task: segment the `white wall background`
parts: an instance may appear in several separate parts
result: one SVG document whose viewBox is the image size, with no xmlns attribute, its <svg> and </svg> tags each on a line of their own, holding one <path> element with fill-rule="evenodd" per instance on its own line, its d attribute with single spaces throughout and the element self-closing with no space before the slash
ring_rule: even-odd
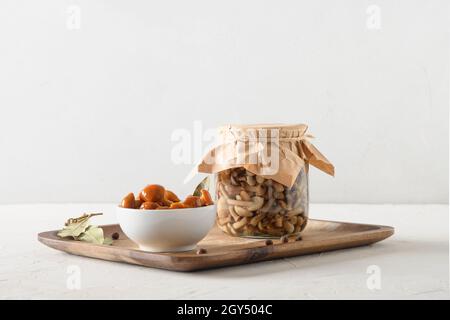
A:
<svg viewBox="0 0 450 320">
<path fill-rule="evenodd" d="M 315 202 L 404 203 L 448 203 L 449 151 L 449 0 L 367 1 L 363 0 L 281 1 L 197 1 L 169 0 L 165 1 L 109 0 L 37 1 L 1 0 L 0 9 L 0 203 L 119 201 L 124 194 L 151 182 L 164 184 L 182 193 L 193 187 L 181 182 L 192 167 L 188 165 L 176 165 L 171 162 L 171 133 L 179 128 L 193 129 L 194 120 L 200 120 L 206 129 L 227 123 L 273 122 L 308 123 L 316 145 L 337 166 L 335 179 L 313 169 L 311 175 L 311 199 Z M 369 29 L 374 26 L 366 10 L 371 5 L 379 6 L 381 17 L 380 29 Z M 70 4 L 81 8 L 80 29 L 74 29 L 68 10 Z"/>
</svg>

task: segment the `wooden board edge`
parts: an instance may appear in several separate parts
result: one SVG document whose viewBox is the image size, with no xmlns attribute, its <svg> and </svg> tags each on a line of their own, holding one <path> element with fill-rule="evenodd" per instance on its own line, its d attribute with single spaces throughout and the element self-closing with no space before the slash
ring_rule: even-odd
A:
<svg viewBox="0 0 450 320">
<path fill-rule="evenodd" d="M 370 245 L 385 240 L 394 234 L 394 228 L 386 226 L 381 226 L 380 230 L 367 231 L 353 234 L 351 241 L 341 242 L 322 250 L 316 250 L 315 247 L 310 247 L 303 251 L 301 247 L 296 251 L 292 250 L 288 253 L 284 250 L 280 250 L 281 246 L 297 244 L 302 242 L 295 242 L 284 244 L 276 244 L 269 246 L 263 245 L 260 247 L 236 250 L 227 254 L 228 261 L 222 261 L 214 263 L 214 260 L 210 261 L 207 266 L 200 261 L 201 258 L 208 259 L 208 254 L 195 257 L 185 257 L 172 260 L 174 267 L 169 270 L 176 271 L 189 272 L 205 270 L 217 268 L 233 266 L 280 259 L 288 257 L 293 257 L 307 255 L 353 248 Z M 370 234 L 378 236 L 373 238 L 366 237 Z M 214 256 L 209 257 L 214 259 Z M 363 236 L 363 238 L 358 237 Z"/>
<path fill-rule="evenodd" d="M 98 254 L 80 254 L 72 248 L 80 244 L 69 241 L 64 241 L 56 236 L 56 231 L 49 231 L 38 233 L 38 241 L 51 248 L 79 256 L 143 266 L 181 272 L 190 272 L 223 267 L 239 265 L 272 260 L 288 257 L 292 257 L 351 248 L 373 244 L 383 240 L 391 236 L 395 233 L 395 229 L 389 226 L 322 220 L 318 221 L 371 226 L 376 228 L 369 230 L 353 233 L 350 241 L 340 242 L 332 246 L 328 245 L 324 250 L 316 250 L 317 246 L 308 248 L 302 252 L 301 242 L 295 242 L 284 244 L 276 244 L 269 246 L 262 245 L 259 247 L 235 250 L 227 253 L 227 261 L 214 259 L 222 255 L 212 254 L 206 254 L 199 256 L 174 256 L 157 253 L 145 252 L 135 249 L 126 249 L 102 245 L 89 244 L 89 246 L 94 246 L 98 249 Z M 112 251 L 122 250 L 131 253 L 127 259 L 119 258 Z M 290 248 L 290 252 L 286 252 L 286 245 L 297 245 L 296 251 Z M 113 226 L 116 224 L 111 224 L 103 226 Z M 52 238 L 47 236 L 52 234 Z M 150 259 L 151 264 L 147 263 Z M 264 243 L 263 239 L 260 243 Z"/>
</svg>

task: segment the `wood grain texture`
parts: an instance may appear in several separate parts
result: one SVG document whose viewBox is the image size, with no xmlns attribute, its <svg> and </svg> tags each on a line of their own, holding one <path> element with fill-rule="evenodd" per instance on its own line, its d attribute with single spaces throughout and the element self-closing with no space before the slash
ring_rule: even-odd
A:
<svg viewBox="0 0 450 320">
<path fill-rule="evenodd" d="M 216 227 L 197 245 L 207 250 L 206 254 L 197 254 L 195 250 L 181 253 L 153 253 L 139 250 L 136 244 L 129 240 L 117 224 L 101 226 L 104 230 L 106 236 L 111 236 L 114 232 L 118 232 L 120 236 L 112 246 L 91 244 L 78 241 L 61 239 L 56 235 L 57 231 L 46 231 L 38 234 L 38 240 L 49 247 L 76 255 L 106 260 L 177 271 L 191 271 L 251 263 L 261 261 L 323 252 L 372 244 L 387 238 L 394 234 L 394 228 L 386 226 L 348 223 L 310 219 L 307 226 L 302 235 L 302 241 L 291 239 L 286 244 L 279 240 L 273 240 L 273 245 L 266 245 L 264 239 L 256 239 L 232 237 L 223 233 Z"/>
</svg>

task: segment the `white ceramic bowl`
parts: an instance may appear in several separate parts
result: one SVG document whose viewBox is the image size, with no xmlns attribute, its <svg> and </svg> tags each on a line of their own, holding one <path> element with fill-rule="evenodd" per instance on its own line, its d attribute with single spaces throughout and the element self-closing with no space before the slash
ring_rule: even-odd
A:
<svg viewBox="0 0 450 320">
<path fill-rule="evenodd" d="M 216 205 L 204 206 L 206 207 L 179 209 L 155 210 L 145 210 L 117 207 L 117 218 L 123 232 L 133 241 L 139 245 L 140 249 L 153 252 L 176 252 L 193 250 L 198 242 L 203 239 L 215 223 L 216 211 Z"/>
</svg>

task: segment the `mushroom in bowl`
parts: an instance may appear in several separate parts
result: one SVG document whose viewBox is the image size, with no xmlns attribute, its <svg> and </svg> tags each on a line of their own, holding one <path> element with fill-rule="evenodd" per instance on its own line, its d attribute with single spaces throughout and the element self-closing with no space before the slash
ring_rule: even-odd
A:
<svg viewBox="0 0 450 320">
<path fill-rule="evenodd" d="M 193 250 L 198 242 L 204 238 L 215 223 L 216 208 L 207 190 L 201 190 L 201 196 L 188 196 L 184 201 L 180 201 L 174 193 L 158 185 L 149 185 L 142 190 L 136 199 L 131 192 L 123 199 L 121 205 L 117 207 L 117 217 L 123 232 L 133 241 L 138 244 L 140 249 L 153 252 L 176 252 Z"/>
</svg>

